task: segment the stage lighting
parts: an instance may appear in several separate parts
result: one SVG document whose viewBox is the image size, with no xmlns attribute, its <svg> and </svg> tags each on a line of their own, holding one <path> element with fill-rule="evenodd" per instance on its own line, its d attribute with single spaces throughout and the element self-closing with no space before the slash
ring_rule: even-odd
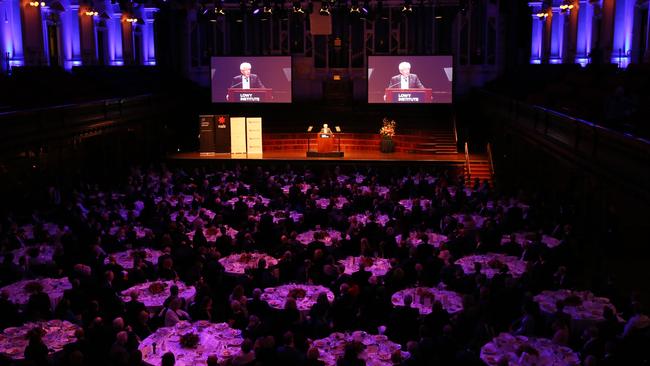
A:
<svg viewBox="0 0 650 366">
<path fill-rule="evenodd" d="M 321 8 L 319 12 L 320 15 L 323 16 L 328 16 L 332 13 L 330 13 L 329 4 L 325 3 L 327 2 L 322 2 L 321 4 Z"/>
<path fill-rule="evenodd" d="M 401 9 L 401 12 L 404 14 L 408 14 L 412 12 L 412 6 L 410 0 L 406 0 L 403 5 Z"/>
<path fill-rule="evenodd" d="M 293 4 L 292 10 L 294 14 L 304 14 L 305 12 L 302 8 L 300 1 L 294 1 Z"/>
</svg>

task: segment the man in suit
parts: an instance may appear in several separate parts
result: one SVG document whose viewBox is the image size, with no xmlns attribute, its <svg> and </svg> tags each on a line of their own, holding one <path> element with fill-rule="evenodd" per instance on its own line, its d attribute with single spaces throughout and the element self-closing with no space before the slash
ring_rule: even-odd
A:
<svg viewBox="0 0 650 366">
<path fill-rule="evenodd" d="M 251 64 L 247 62 L 243 62 L 240 66 L 240 72 L 241 74 L 234 77 L 233 78 L 231 86 L 233 88 L 251 89 L 252 88 L 265 88 L 257 74 L 251 74 Z"/>
<path fill-rule="evenodd" d="M 416 74 L 411 74 L 410 71 L 411 67 L 410 63 L 406 62 L 401 62 L 398 67 L 399 71 L 399 75 L 393 76 L 391 79 L 388 88 L 411 89 L 415 88 L 420 89 L 425 88 L 421 82 Z"/>
</svg>

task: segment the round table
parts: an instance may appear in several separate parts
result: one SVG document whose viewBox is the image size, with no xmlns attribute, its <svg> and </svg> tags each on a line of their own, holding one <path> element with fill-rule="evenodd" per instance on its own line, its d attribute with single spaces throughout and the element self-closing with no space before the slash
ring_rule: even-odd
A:
<svg viewBox="0 0 650 366">
<path fill-rule="evenodd" d="M 525 243 L 530 242 L 536 237 L 536 233 L 526 232 L 518 232 L 508 235 L 503 235 L 501 242 L 502 245 L 512 241 L 512 237 L 514 236 L 514 240 L 516 244 L 523 246 Z M 550 249 L 554 248 L 560 245 L 561 240 L 545 234 L 543 234 L 540 242 Z"/>
<path fill-rule="evenodd" d="M 205 237 L 208 242 L 216 242 L 217 239 L 223 235 L 220 229 L 216 227 L 210 227 L 206 228 L 203 228 L 202 231 Z M 238 231 L 228 226 L 224 226 L 226 227 L 226 235 L 229 237 L 234 239 L 238 233 Z M 191 230 L 186 233 L 189 240 L 192 241 L 194 240 L 195 230 Z"/>
<path fill-rule="evenodd" d="M 371 272 L 373 276 L 377 277 L 384 276 L 391 268 L 390 260 L 383 258 L 361 257 L 354 257 L 350 256 L 340 260 L 338 262 L 344 265 L 345 269 L 344 273 L 350 275 L 359 270 L 359 265 L 361 261 L 364 261 L 366 265 L 365 270 Z"/>
<path fill-rule="evenodd" d="M 322 240 L 326 246 L 331 246 L 334 240 L 340 241 L 342 238 L 342 233 L 331 229 L 325 230 L 310 230 L 297 235 L 296 240 L 304 245 L 308 245 L 310 243 L 314 241 L 314 234 L 317 232 L 324 232 L 324 237 Z"/>
<path fill-rule="evenodd" d="M 252 208 L 259 203 L 266 207 L 270 204 L 270 199 L 262 196 L 241 196 L 239 197 L 235 197 L 223 203 L 226 205 L 229 205 L 234 208 L 235 204 L 241 200 L 250 208 Z"/>
<path fill-rule="evenodd" d="M 21 257 L 27 257 L 29 262 L 33 262 L 35 257 L 37 262 L 44 264 L 53 262 L 53 258 L 55 250 L 54 246 L 50 245 L 43 244 L 41 245 L 36 245 L 19 248 L 12 251 L 14 257 L 13 262 L 18 265 Z M 4 254 L 1 259 L 4 260 Z"/>
<path fill-rule="evenodd" d="M 273 224 L 277 224 L 287 219 L 287 218 L 291 218 L 295 222 L 301 221 L 304 215 L 297 211 L 289 211 L 289 212 L 282 210 L 278 210 L 269 212 L 272 217 Z M 262 215 L 258 214 L 252 217 L 258 222 L 259 222 Z"/>
<path fill-rule="evenodd" d="M 142 254 L 145 260 L 150 262 L 156 265 L 159 257 L 163 254 L 162 251 L 157 250 L 149 248 L 143 248 L 139 249 L 133 249 L 125 251 L 109 254 L 105 260 L 105 264 L 109 264 L 109 258 L 114 256 L 116 263 L 126 269 L 133 269 L 133 260 L 136 254 Z"/>
<path fill-rule="evenodd" d="M 261 296 L 262 300 L 267 302 L 272 308 L 279 309 L 283 309 L 286 301 L 287 297 L 291 296 L 295 298 L 298 310 L 303 311 L 309 311 L 316 302 L 318 297 L 321 293 L 325 293 L 330 303 L 334 301 L 334 294 L 328 289 L 322 286 L 316 285 L 289 284 L 276 287 L 266 288 Z"/>
<path fill-rule="evenodd" d="M 332 200 L 334 200 L 334 207 L 337 209 L 342 209 L 344 205 L 348 204 L 349 202 L 347 198 L 343 197 L 334 197 L 330 198 L 321 198 L 316 200 L 316 204 L 317 208 L 322 209 L 327 209 L 329 206 Z"/>
<path fill-rule="evenodd" d="M 390 341 L 386 335 L 372 335 L 362 331 L 356 331 L 351 333 L 342 333 L 336 332 L 325 338 L 312 341 L 312 346 L 317 348 L 320 353 L 320 358 L 326 365 L 331 366 L 336 365 L 337 360 L 343 356 L 346 344 L 350 342 L 355 342 L 363 349 L 358 356 L 365 361 L 367 366 L 388 366 L 392 365 L 391 360 L 392 353 L 401 349 L 400 345 Z M 411 356 L 406 352 L 402 351 L 402 357 L 405 359 Z"/>
<path fill-rule="evenodd" d="M 350 221 L 355 220 L 360 224 L 365 225 L 369 223 L 374 222 L 383 227 L 385 227 L 387 223 L 392 219 L 387 215 L 374 215 L 368 212 L 361 214 L 363 213 L 351 215 L 349 218 Z"/>
<path fill-rule="evenodd" d="M 51 355 L 62 350 L 65 345 L 75 341 L 75 332 L 79 327 L 69 322 L 55 319 L 55 320 L 23 324 L 22 326 L 6 328 L 0 336 L 0 353 L 9 358 L 15 360 L 20 360 L 24 359 L 24 351 L 28 344 L 27 334 L 34 328 L 41 328 L 45 333 L 42 339 L 49 350 Z"/>
<path fill-rule="evenodd" d="M 415 200 L 413 199 L 403 199 L 398 202 L 400 205 L 404 207 L 407 211 L 411 211 Z M 421 198 L 423 199 L 418 199 L 420 204 L 421 208 L 424 209 L 427 207 L 430 207 L 431 203 L 430 199 Z"/>
<path fill-rule="evenodd" d="M 54 309 L 63 296 L 65 290 L 71 289 L 72 287 L 68 279 L 66 277 L 57 279 L 53 278 L 48 278 L 32 280 L 23 280 L 3 287 L 0 291 L 6 291 L 9 295 L 9 300 L 15 304 L 20 305 L 26 305 L 32 292 L 28 287 L 35 286 L 32 284 L 39 283 L 43 288 L 43 292 L 49 295 L 53 309 Z"/>
<path fill-rule="evenodd" d="M 534 297 L 534 299 L 540 306 L 541 311 L 547 315 L 551 315 L 557 311 L 556 302 L 562 300 L 565 305 L 563 311 L 572 317 L 570 326 L 574 330 L 581 330 L 585 329 L 589 326 L 604 320 L 603 312 L 606 307 L 611 308 L 616 315 L 616 309 L 609 299 L 602 297 L 597 297 L 588 291 L 560 290 L 556 291 L 544 291 Z M 624 320 L 617 315 L 620 322 Z"/>
<path fill-rule="evenodd" d="M 502 360 L 507 360 L 506 364 L 511 366 L 546 365 L 552 366 L 559 365 L 580 365 L 580 360 L 577 354 L 569 348 L 564 346 L 560 346 L 553 343 L 549 339 L 520 336 L 514 336 L 507 333 L 501 333 L 481 348 L 480 357 L 483 362 L 490 366 L 500 365 Z"/>
<path fill-rule="evenodd" d="M 203 208 L 202 207 L 199 211 L 189 210 L 188 211 L 182 210 L 174 212 L 170 214 L 170 221 L 175 222 L 180 212 L 183 212 L 185 218 L 191 223 L 201 216 L 204 215 L 208 217 L 211 221 L 217 215 L 210 210 Z"/>
<path fill-rule="evenodd" d="M 243 275 L 246 269 L 253 269 L 258 267 L 258 263 L 260 259 L 266 259 L 267 268 L 272 267 L 278 264 L 278 259 L 263 253 L 238 253 L 219 259 L 219 261 L 224 267 L 226 273 L 239 275 Z"/>
<path fill-rule="evenodd" d="M 153 365 L 160 365 L 162 357 L 166 352 L 172 352 L 175 356 L 175 366 L 206 365 L 208 356 L 215 354 L 221 362 L 239 354 L 241 345 L 243 341 L 240 330 L 231 328 L 225 323 L 211 323 L 207 321 L 199 321 L 192 324 L 182 320 L 173 327 L 162 327 L 141 342 L 138 348 L 142 353 L 144 362 Z M 184 347 L 181 343 L 181 339 L 188 334 L 194 334 L 198 336 L 198 343 L 192 347 Z"/>
<path fill-rule="evenodd" d="M 391 301 L 394 306 L 404 306 L 404 297 L 407 295 L 411 295 L 413 301 L 410 307 L 418 309 L 421 315 L 431 314 L 432 306 L 435 301 L 440 301 L 444 309 L 450 314 L 454 314 L 463 310 L 463 300 L 461 295 L 453 291 L 443 290 L 436 288 L 418 287 L 416 288 L 410 288 L 399 291 L 392 295 Z"/>
<path fill-rule="evenodd" d="M 477 262 L 482 264 L 481 273 L 485 274 L 488 278 L 492 278 L 495 274 L 499 273 L 503 265 L 507 266 L 510 274 L 514 277 L 521 277 L 526 270 L 526 262 L 520 260 L 516 257 L 493 253 L 489 253 L 484 255 L 471 255 L 457 260 L 456 263 L 462 267 L 465 274 L 470 274 L 475 272 L 474 263 Z"/>
<path fill-rule="evenodd" d="M 186 285 L 182 282 L 166 281 L 153 281 L 136 285 L 121 292 L 124 301 L 126 302 L 130 300 L 130 294 L 135 290 L 139 295 L 138 300 L 144 303 L 148 310 L 157 310 L 162 308 L 165 299 L 170 296 L 170 288 L 174 285 L 178 286 L 179 290 L 179 297 L 185 299 L 186 303 L 190 302 L 196 293 L 195 287 Z"/>
<path fill-rule="evenodd" d="M 407 243 L 412 246 L 416 246 L 420 245 L 424 243 L 421 238 L 422 234 L 427 236 L 427 243 L 434 246 L 434 247 L 439 248 L 441 244 L 447 241 L 448 237 L 444 235 L 428 231 L 423 233 L 419 233 L 416 231 L 411 231 L 408 238 L 405 238 L 406 242 Z M 396 242 L 399 243 L 402 241 L 402 235 L 398 234 L 395 238 Z"/>
</svg>

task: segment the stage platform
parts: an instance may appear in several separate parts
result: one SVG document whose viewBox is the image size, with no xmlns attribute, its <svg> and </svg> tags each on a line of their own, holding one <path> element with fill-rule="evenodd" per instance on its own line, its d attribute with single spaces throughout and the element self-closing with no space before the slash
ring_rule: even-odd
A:
<svg viewBox="0 0 650 366">
<path fill-rule="evenodd" d="M 245 154 L 239 155 L 191 152 L 181 152 L 168 155 L 168 159 L 178 161 L 231 161 L 235 160 L 262 161 L 284 161 L 345 162 L 385 162 L 394 163 L 398 162 L 449 163 L 456 164 L 465 162 L 465 157 L 463 153 L 441 154 L 418 154 L 401 152 L 389 153 L 385 153 L 369 151 L 346 151 L 344 157 L 308 157 L 305 151 L 290 151 L 270 151 L 255 155 L 247 155 Z M 484 158 L 472 155 L 471 159 L 480 158 Z"/>
</svg>

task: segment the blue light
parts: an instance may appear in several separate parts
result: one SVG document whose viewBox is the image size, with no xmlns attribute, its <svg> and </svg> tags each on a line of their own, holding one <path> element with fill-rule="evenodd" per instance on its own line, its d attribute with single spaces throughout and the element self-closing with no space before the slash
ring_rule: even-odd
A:
<svg viewBox="0 0 650 366">
<path fill-rule="evenodd" d="M 532 64 L 541 64 L 541 59 L 531 59 L 530 62 Z"/>
</svg>

